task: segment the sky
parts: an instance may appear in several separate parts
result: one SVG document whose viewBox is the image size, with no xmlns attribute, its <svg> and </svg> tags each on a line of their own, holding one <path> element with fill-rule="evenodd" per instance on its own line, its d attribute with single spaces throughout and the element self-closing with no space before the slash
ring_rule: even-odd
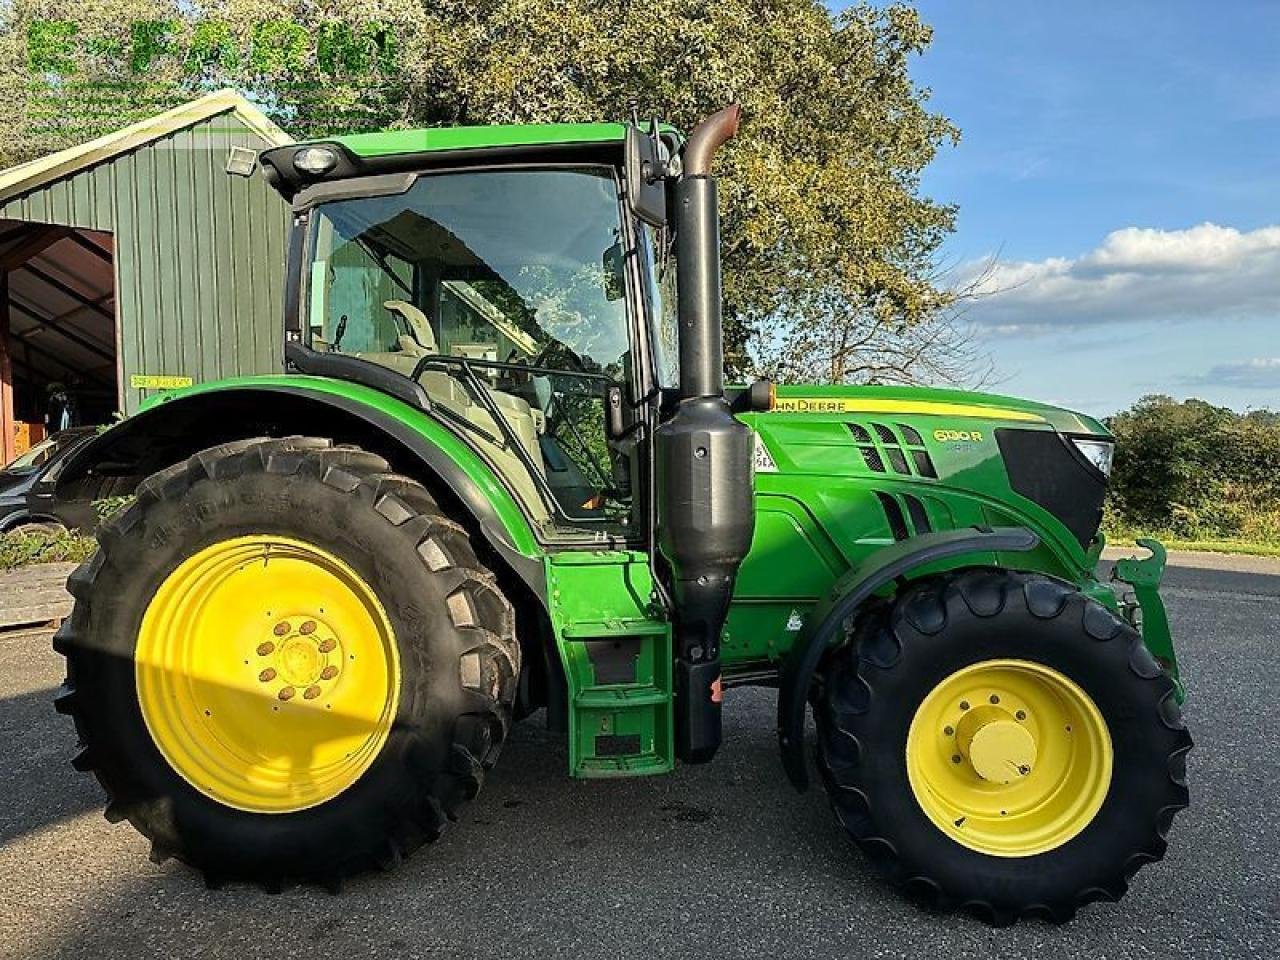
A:
<svg viewBox="0 0 1280 960">
<path fill-rule="evenodd" d="M 1184 0 L 1047 3 L 1007 0 L 917 0 L 916 7 L 935 30 L 933 46 L 911 66 L 916 83 L 931 90 L 931 106 L 957 123 L 963 135 L 957 148 L 945 147 L 923 177 L 923 193 L 959 207 L 957 229 L 941 253 L 957 283 L 988 273 L 966 315 L 1002 377 L 995 389 L 1105 416 L 1150 393 L 1193 396 L 1241 410 L 1280 405 L 1280 21 L 1277 0 Z"/>
</svg>

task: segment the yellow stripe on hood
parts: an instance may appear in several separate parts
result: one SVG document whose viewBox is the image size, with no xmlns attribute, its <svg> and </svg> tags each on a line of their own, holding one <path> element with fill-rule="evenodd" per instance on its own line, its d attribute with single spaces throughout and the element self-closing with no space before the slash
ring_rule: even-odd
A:
<svg viewBox="0 0 1280 960">
<path fill-rule="evenodd" d="M 1044 418 L 1034 413 L 1004 408 L 950 402 L 872 398 L 802 397 L 778 397 L 774 411 L 782 413 L 816 413 L 820 414 L 871 413 L 948 416 L 1042 423 Z"/>
</svg>

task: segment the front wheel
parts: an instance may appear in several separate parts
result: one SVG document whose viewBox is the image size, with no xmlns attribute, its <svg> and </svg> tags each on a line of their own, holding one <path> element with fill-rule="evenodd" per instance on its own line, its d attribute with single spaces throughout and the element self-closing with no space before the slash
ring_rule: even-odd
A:
<svg viewBox="0 0 1280 960">
<path fill-rule="evenodd" d="M 77 606 L 54 640 L 68 662 L 66 687 L 57 707 L 73 716 L 83 747 L 75 765 L 95 773 L 109 794 L 108 819 L 127 819 L 152 841 L 153 858 L 173 856 L 202 869 L 209 881 L 250 880 L 273 890 L 292 880 L 333 885 L 371 866 L 386 867 L 439 834 L 477 792 L 504 739 L 520 666 L 511 607 L 478 561 L 462 528 L 445 517 L 428 492 L 373 454 L 320 439 L 246 440 L 207 450 L 146 480 L 133 503 L 102 528 L 99 551 L 69 581 Z"/>
<path fill-rule="evenodd" d="M 1085 902 L 1120 898 L 1139 867 L 1162 857 L 1172 816 L 1186 806 L 1185 757 L 1191 746 L 1169 680 L 1131 627 L 1068 585 L 1040 576 L 997 570 L 972 570 L 924 582 L 861 619 L 854 644 L 832 655 L 818 702 L 819 765 L 839 820 L 890 879 L 942 909 L 964 907 L 996 925 L 1033 915 L 1064 923 Z"/>
</svg>

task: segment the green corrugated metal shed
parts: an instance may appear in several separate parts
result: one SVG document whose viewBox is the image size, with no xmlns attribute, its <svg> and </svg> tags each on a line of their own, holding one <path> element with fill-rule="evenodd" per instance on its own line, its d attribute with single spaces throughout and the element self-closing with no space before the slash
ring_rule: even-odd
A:
<svg viewBox="0 0 1280 960">
<path fill-rule="evenodd" d="M 196 381 L 281 369 L 283 289 L 289 208 L 256 171 L 248 178 L 226 172 L 234 147 L 239 160 L 291 140 L 246 100 L 231 91 L 221 91 L 103 138 L 0 173 L 0 219 L 104 231 L 113 234 L 118 384 L 122 411 L 132 413 L 149 391 L 130 385 L 136 376 L 189 377 Z"/>
</svg>

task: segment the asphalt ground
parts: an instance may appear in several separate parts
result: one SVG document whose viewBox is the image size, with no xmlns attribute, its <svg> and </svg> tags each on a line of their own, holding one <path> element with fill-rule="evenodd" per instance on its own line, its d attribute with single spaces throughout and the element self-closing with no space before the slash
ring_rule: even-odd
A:
<svg viewBox="0 0 1280 960">
<path fill-rule="evenodd" d="M 209 892 L 196 874 L 179 864 L 153 865 L 144 842 L 127 824 L 110 825 L 101 817 L 101 791 L 93 779 L 70 769 L 75 734 L 50 705 L 62 668 L 44 634 L 0 637 L 0 957 L 287 957 L 291 958 L 424 957 L 894 957 L 979 958 L 1276 957 L 1280 948 L 1280 695 L 1280 561 L 1180 558 L 1168 574 L 1166 595 L 1190 694 L 1186 714 L 1197 744 L 1188 761 L 1193 806 L 1177 817 L 1167 859 L 1141 871 L 1121 904 L 1095 904 L 1064 928 L 1033 921 L 996 931 L 964 916 L 935 916 L 905 901 L 881 882 L 834 822 L 820 789 L 799 796 L 785 783 L 775 752 L 773 694 L 765 690 L 732 690 L 726 702 L 726 742 L 715 764 L 656 779 L 575 782 L 566 775 L 565 747 L 532 722 L 520 725 L 481 796 L 451 831 L 395 871 L 354 880 L 339 897 L 303 887 L 272 896 L 244 886 Z"/>
</svg>

